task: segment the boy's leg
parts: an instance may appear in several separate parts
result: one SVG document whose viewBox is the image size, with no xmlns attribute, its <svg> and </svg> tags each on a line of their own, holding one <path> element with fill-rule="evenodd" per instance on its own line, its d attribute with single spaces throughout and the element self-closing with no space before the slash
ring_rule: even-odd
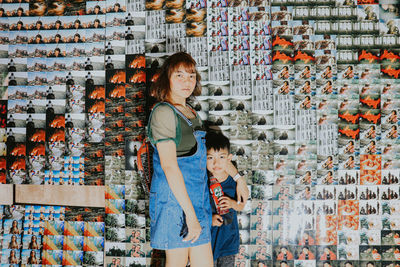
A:
<svg viewBox="0 0 400 267">
<path fill-rule="evenodd" d="M 175 249 L 165 250 L 166 256 L 166 267 L 184 267 L 187 265 L 188 261 L 189 252 L 189 248 L 177 248 L 179 249 Z"/>
<path fill-rule="evenodd" d="M 225 256 L 218 258 L 216 262 L 217 262 L 216 267 L 234 267 L 235 263 L 235 255 L 227 255 L 229 256 Z"/>
</svg>

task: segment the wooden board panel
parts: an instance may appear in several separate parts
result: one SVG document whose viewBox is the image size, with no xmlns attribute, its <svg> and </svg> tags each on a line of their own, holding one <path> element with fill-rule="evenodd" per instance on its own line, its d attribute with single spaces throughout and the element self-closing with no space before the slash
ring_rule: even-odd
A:
<svg viewBox="0 0 400 267">
<path fill-rule="evenodd" d="M 13 185 L 11 184 L 0 184 L 0 205 L 9 205 L 13 204 Z"/>
<path fill-rule="evenodd" d="M 50 205 L 74 206 L 91 207 L 105 207 L 105 186 L 75 186 L 53 185 L 16 185 L 15 200 L 16 204 L 27 204 Z"/>
</svg>

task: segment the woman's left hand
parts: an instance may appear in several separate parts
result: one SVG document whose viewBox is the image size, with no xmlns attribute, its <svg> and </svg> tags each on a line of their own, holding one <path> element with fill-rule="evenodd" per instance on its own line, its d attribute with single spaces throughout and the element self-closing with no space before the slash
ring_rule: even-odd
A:
<svg viewBox="0 0 400 267">
<path fill-rule="evenodd" d="M 237 185 L 236 190 L 238 203 L 242 202 L 246 202 L 249 196 L 249 192 L 246 181 L 244 177 L 240 177 L 237 181 Z"/>
<path fill-rule="evenodd" d="M 238 203 L 245 202 L 247 201 L 249 194 L 249 192 L 246 181 L 244 177 L 240 177 L 236 182 L 237 182 L 237 185 L 236 190 Z M 237 168 L 234 166 L 232 162 L 231 162 L 227 164 L 226 171 L 231 177 L 235 177 L 235 176 L 238 172 Z"/>
</svg>

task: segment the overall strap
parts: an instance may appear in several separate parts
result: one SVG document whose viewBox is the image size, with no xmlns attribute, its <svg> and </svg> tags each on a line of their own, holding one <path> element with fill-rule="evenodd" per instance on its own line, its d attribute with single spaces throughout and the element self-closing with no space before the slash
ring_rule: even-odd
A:
<svg viewBox="0 0 400 267">
<path fill-rule="evenodd" d="M 172 108 L 175 112 L 187 122 L 190 127 L 194 124 L 180 111 L 173 105 L 167 102 L 162 102 L 158 104 L 160 104 L 164 103 L 165 104 L 166 104 Z M 192 112 L 194 111 L 190 108 Z"/>
</svg>

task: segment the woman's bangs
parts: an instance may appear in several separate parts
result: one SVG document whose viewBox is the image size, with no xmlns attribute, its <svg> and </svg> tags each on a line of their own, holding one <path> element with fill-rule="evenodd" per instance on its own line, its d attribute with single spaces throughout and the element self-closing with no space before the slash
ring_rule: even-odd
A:
<svg viewBox="0 0 400 267">
<path fill-rule="evenodd" d="M 176 66 L 171 67 L 171 70 L 170 75 L 174 72 L 178 70 L 181 67 L 183 67 L 187 73 L 196 73 L 196 68 L 193 62 L 187 61 L 181 61 L 183 62 L 178 62 L 174 65 Z"/>
</svg>

